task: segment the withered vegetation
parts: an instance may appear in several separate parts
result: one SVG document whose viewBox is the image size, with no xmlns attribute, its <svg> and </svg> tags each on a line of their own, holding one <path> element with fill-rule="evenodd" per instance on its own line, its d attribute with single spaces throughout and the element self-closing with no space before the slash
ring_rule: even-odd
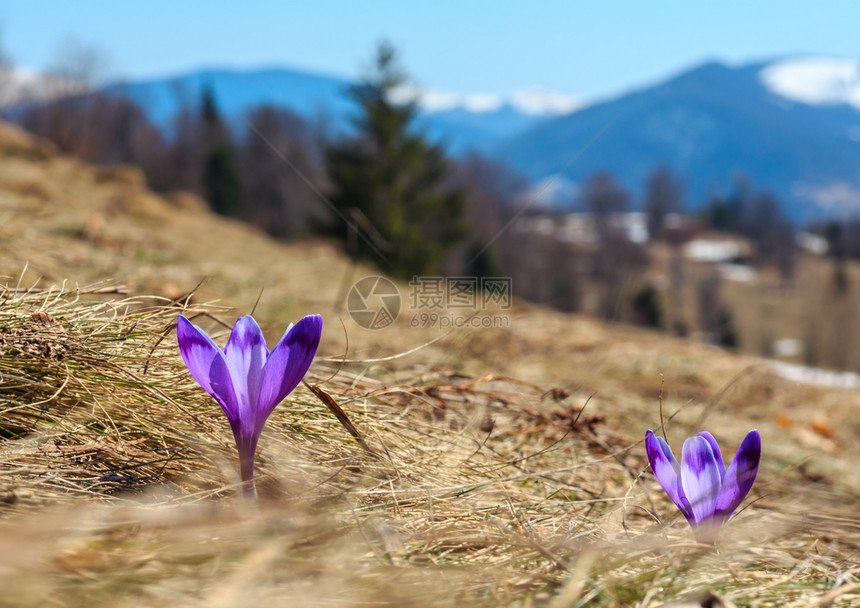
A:
<svg viewBox="0 0 860 608">
<path fill-rule="evenodd" d="M 647 332 L 515 303 L 505 327 L 444 332 L 410 327 L 408 311 L 384 332 L 363 331 L 344 315 L 345 288 L 374 270 L 350 264 L 330 243 L 277 244 L 245 226 L 210 216 L 187 194 L 164 200 L 145 191 L 134 169 L 92 169 L 0 125 L 0 319 L 0 606 L 507 606 L 530 607 L 708 605 L 819 607 L 860 606 L 860 443 L 860 391 L 800 385 L 778 377 L 768 363 Z M 173 329 L 178 313 L 192 317 L 222 345 L 236 317 L 256 307 L 255 313 L 272 344 L 288 322 L 313 311 L 325 317 L 323 346 L 304 384 L 276 409 L 262 434 L 257 467 L 260 500 L 254 505 L 239 499 L 236 455 L 226 419 L 215 402 L 191 379 L 179 356 Z M 715 548 L 696 545 L 686 523 L 656 483 L 644 454 L 644 430 L 661 428 L 661 393 L 666 433 L 677 454 L 684 438 L 707 427 L 730 455 L 750 427 L 762 431 L 764 453 L 758 482 Z M 365 442 L 364 448 L 321 400 L 333 399 Z"/>
<path fill-rule="evenodd" d="M 215 402 L 194 384 L 177 355 L 172 325 L 181 310 L 217 333 L 223 311 L 213 306 L 182 307 L 162 299 L 99 293 L 94 289 L 5 292 L 0 313 L 0 404 L 4 543 L 0 571 L 8 583 L 1 605 L 159 605 L 168 600 L 183 605 L 370 605 L 655 606 L 670 599 L 709 593 L 725 604 L 773 606 L 856 605 L 860 533 L 856 491 L 830 483 L 826 476 L 766 461 L 748 507 L 730 525 L 716 548 L 699 546 L 649 473 L 638 427 L 625 433 L 589 409 L 589 395 L 565 388 L 540 386 L 505 376 L 474 377 L 451 370 L 319 362 L 306 380 L 336 401 L 356 427 L 369 449 L 363 449 L 308 387 L 300 387 L 271 418 L 263 435 L 259 463 L 260 504 L 249 504 L 236 498 L 235 454 L 226 421 Z"/>
</svg>

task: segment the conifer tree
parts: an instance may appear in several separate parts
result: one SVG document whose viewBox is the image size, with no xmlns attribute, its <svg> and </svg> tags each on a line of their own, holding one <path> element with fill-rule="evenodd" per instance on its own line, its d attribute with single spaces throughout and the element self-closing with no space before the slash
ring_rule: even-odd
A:
<svg viewBox="0 0 860 608">
<path fill-rule="evenodd" d="M 378 48 L 371 71 L 365 79 L 349 91 L 360 110 L 355 120 L 356 134 L 333 143 L 326 151 L 326 166 L 333 189 L 332 202 L 348 222 L 340 221 L 335 229 L 351 245 L 351 255 L 370 259 L 395 276 L 407 279 L 414 275 L 440 272 L 442 262 L 454 244 L 465 235 L 461 223 L 465 199 L 463 191 L 444 186 L 449 174 L 449 165 L 442 150 L 427 141 L 414 125 L 417 110 L 414 103 L 397 103 L 391 98 L 407 81 L 397 62 L 396 51 L 388 44 L 382 43 Z"/>
<path fill-rule="evenodd" d="M 232 140 L 228 129 L 223 123 L 211 89 L 207 87 L 203 92 L 201 111 L 201 118 L 203 133 L 203 189 L 205 198 L 216 213 L 236 217 L 242 213 L 241 194 L 241 186 L 234 158 Z"/>
</svg>

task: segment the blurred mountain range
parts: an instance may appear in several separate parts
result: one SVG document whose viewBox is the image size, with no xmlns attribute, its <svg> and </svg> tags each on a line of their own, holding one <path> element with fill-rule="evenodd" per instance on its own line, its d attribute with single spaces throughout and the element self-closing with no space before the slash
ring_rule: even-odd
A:
<svg viewBox="0 0 860 608">
<path fill-rule="evenodd" d="M 107 92 L 127 96 L 145 108 L 151 120 L 169 132 L 173 118 L 184 105 L 197 106 L 204 88 L 211 89 L 220 110 L 235 127 L 242 128 L 247 111 L 264 103 L 287 108 L 309 120 L 319 121 L 330 135 L 347 131 L 356 109 L 347 92 L 354 83 L 346 79 L 285 68 L 272 68 L 249 71 L 218 69 L 203 70 L 164 79 L 126 82 L 105 87 Z M 399 101 L 416 101 L 421 109 L 417 126 L 455 155 L 471 149 L 484 151 L 548 117 L 554 117 L 579 105 L 575 99 L 556 93 L 536 89 L 517 92 L 508 98 L 494 95 L 462 95 L 422 90 L 410 87 L 397 92 Z"/>
<path fill-rule="evenodd" d="M 504 160 L 531 180 L 539 199 L 546 204 L 566 204 L 582 182 L 596 171 L 608 170 L 631 191 L 636 202 L 652 169 L 663 164 L 683 178 L 690 207 L 699 206 L 709 195 L 728 193 L 741 175 L 756 189 L 770 189 L 782 202 L 787 212 L 798 221 L 826 215 L 855 215 L 860 213 L 860 61 L 845 59 L 801 57 L 733 66 L 714 62 L 700 65 L 666 80 L 586 106 L 574 98 L 543 91 L 528 91 L 506 97 L 404 91 L 404 98 L 417 99 L 421 108 L 419 127 L 455 155 L 471 149 Z M 330 132 L 343 132 L 355 110 L 347 94 L 350 80 L 295 70 L 276 68 L 254 71 L 204 70 L 168 78 L 110 85 L 107 91 L 128 96 L 140 103 L 155 122 L 169 131 L 171 118 L 183 104 L 196 104 L 203 87 L 211 88 L 223 114 L 240 127 L 246 110 L 264 103 L 286 107 L 306 118 L 322 120 Z"/>
<path fill-rule="evenodd" d="M 666 166 L 683 178 L 691 207 L 700 205 L 709 194 L 726 194 L 741 175 L 756 189 L 770 189 L 782 202 L 787 213 L 798 221 L 825 215 L 860 214 L 860 61 L 802 58 L 732 67 L 710 62 L 659 83 L 536 125 L 501 144 L 499 155 L 536 183 L 555 175 L 574 187 L 596 171 L 608 170 L 634 193 L 640 193 L 650 172 L 658 165 Z"/>
</svg>

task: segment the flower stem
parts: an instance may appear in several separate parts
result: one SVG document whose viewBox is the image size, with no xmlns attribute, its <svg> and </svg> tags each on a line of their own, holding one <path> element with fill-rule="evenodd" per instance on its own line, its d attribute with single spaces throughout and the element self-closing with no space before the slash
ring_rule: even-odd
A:
<svg viewBox="0 0 860 608">
<path fill-rule="evenodd" d="M 705 520 L 697 525 L 693 525 L 693 532 L 697 542 L 706 545 L 715 545 L 718 536 L 723 524 L 723 519 L 719 517 L 713 517 Z"/>
<path fill-rule="evenodd" d="M 252 450 L 250 454 L 244 453 L 240 453 L 240 472 L 243 490 L 243 494 L 246 499 L 255 500 L 257 496 L 256 488 L 254 478 L 254 453 Z"/>
</svg>

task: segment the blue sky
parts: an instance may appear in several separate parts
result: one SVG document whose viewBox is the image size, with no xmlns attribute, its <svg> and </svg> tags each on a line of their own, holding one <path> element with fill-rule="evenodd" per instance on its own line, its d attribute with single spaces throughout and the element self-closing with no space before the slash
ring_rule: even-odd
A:
<svg viewBox="0 0 860 608">
<path fill-rule="evenodd" d="M 555 0 L 542 2 L 437 0 L 432 2 L 318 0 L 241 2 L 222 0 L 180 2 L 161 0 L 143 2 L 43 0 L 22 1 L 0 0 L 0 21 L 5 49 L 17 64 L 36 70 L 49 64 L 64 38 L 99 45 L 110 56 L 113 74 L 129 78 L 161 76 L 204 66 L 251 67 L 281 65 L 346 76 L 358 75 L 377 40 L 386 37 L 401 50 L 404 65 L 419 84 L 432 89 L 470 93 L 504 93 L 538 87 L 593 99 L 657 80 L 708 58 L 737 62 L 785 55 L 809 53 L 847 57 L 860 55 L 856 28 L 860 20 L 860 3 L 848 1 L 814 3 L 789 0 L 737 1 L 733 0 L 584 2 Z"/>
</svg>

